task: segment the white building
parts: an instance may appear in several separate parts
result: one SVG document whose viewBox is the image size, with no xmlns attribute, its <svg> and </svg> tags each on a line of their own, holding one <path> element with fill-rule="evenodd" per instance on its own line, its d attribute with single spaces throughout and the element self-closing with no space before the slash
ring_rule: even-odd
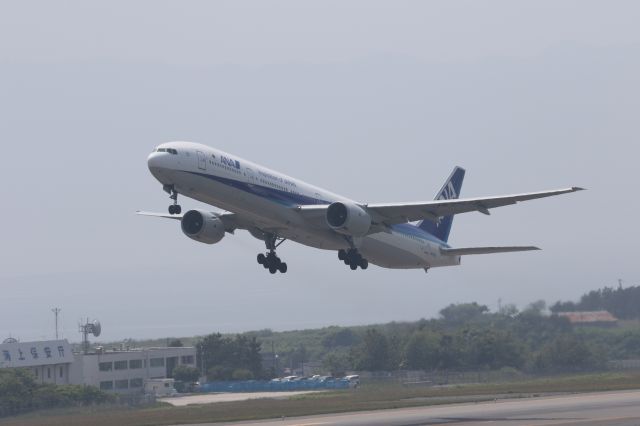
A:
<svg viewBox="0 0 640 426">
<path fill-rule="evenodd" d="M 151 379 L 162 379 L 172 376 L 173 369 L 179 365 L 196 366 L 196 351 L 194 347 L 172 347 L 119 350 L 108 350 L 100 349 L 89 354 L 73 353 L 68 340 L 52 340 L 48 341 L 28 342 L 10 341 L 0 344 L 0 368 L 27 368 L 32 372 L 39 383 L 66 384 L 81 384 L 94 386 L 104 391 L 123 393 L 143 392 L 144 381 Z"/>
<path fill-rule="evenodd" d="M 99 350 L 94 353 L 74 355 L 75 359 L 71 365 L 70 374 L 70 383 L 80 383 L 97 387 L 104 391 L 111 391 L 119 393 L 129 393 L 142 392 L 145 380 L 152 379 L 162 379 L 172 376 L 173 369 L 179 365 L 186 365 L 195 368 L 195 347 L 165 347 L 163 348 L 150 348 L 126 350 Z"/>
</svg>

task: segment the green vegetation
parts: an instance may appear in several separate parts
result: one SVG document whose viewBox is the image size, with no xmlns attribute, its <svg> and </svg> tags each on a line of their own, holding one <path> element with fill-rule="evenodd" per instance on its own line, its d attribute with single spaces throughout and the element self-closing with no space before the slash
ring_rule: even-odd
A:
<svg viewBox="0 0 640 426">
<path fill-rule="evenodd" d="M 64 385 L 58 386 L 50 384 L 37 384 L 30 372 L 20 369 L 0 369 L 0 417 L 22 413 L 34 410 L 76 406 L 84 406 L 109 402 L 114 400 L 113 396 L 107 394 L 93 387 L 73 385 Z"/>
<path fill-rule="evenodd" d="M 173 373 L 174 380 L 183 382 L 188 383 L 196 382 L 199 377 L 199 369 L 182 364 L 174 368 Z"/>
<path fill-rule="evenodd" d="M 263 378 L 262 361 L 260 353 L 260 344 L 255 337 L 240 335 L 233 337 L 225 337 L 217 333 L 206 336 L 197 344 L 198 360 L 198 368 L 206 367 L 208 380 L 243 380 Z"/>
</svg>

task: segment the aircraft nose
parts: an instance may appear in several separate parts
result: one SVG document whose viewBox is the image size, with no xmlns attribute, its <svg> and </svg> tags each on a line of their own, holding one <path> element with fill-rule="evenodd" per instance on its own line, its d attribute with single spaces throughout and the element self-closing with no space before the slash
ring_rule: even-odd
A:
<svg viewBox="0 0 640 426">
<path fill-rule="evenodd" d="M 152 152 L 148 157 L 147 162 L 149 170 L 154 171 L 152 170 L 157 169 L 161 167 L 161 163 L 162 163 L 159 153 L 156 152 Z"/>
<path fill-rule="evenodd" d="M 164 152 L 160 152 L 156 151 L 151 153 L 148 157 L 147 162 L 150 173 L 163 183 L 166 180 L 172 168 L 171 161 L 171 154 Z"/>
</svg>

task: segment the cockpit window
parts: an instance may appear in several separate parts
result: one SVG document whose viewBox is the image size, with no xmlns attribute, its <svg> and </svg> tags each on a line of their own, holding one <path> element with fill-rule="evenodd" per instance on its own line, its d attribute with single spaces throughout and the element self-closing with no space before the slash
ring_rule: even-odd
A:
<svg viewBox="0 0 640 426">
<path fill-rule="evenodd" d="M 172 148 L 159 148 L 155 151 L 160 152 L 166 152 L 171 154 L 176 155 L 178 154 L 177 150 Z"/>
</svg>

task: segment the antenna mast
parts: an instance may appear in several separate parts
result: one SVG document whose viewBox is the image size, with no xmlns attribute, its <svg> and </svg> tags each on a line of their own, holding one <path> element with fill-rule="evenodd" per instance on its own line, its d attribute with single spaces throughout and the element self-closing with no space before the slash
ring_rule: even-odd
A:
<svg viewBox="0 0 640 426">
<path fill-rule="evenodd" d="M 59 337 L 58 332 L 58 316 L 61 310 L 60 308 L 56 307 L 51 309 L 55 316 L 55 333 L 56 339 L 57 341 Z"/>
</svg>

